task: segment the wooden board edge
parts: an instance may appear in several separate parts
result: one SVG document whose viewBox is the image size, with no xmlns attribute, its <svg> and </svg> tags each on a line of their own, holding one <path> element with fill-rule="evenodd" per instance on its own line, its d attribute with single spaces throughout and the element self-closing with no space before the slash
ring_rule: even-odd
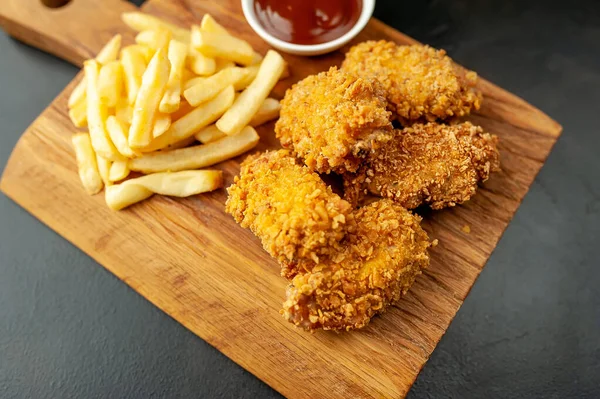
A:
<svg viewBox="0 0 600 399">
<path fill-rule="evenodd" d="M 563 129 L 562 125 L 538 108 L 516 95 L 483 78 L 480 77 L 476 86 L 481 89 L 483 93 L 483 98 L 484 107 L 486 102 L 494 102 L 502 104 L 509 104 L 520 109 L 530 117 L 519 121 L 512 120 L 513 126 L 547 136 L 556 139 L 559 137 Z M 497 107 L 502 116 L 504 109 Z M 491 92 L 498 93 L 492 97 L 489 93 Z"/>
</svg>

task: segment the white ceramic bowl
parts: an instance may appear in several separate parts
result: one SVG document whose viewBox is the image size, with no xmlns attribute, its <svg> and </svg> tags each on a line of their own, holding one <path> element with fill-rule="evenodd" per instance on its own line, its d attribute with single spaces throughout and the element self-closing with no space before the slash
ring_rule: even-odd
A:
<svg viewBox="0 0 600 399">
<path fill-rule="evenodd" d="M 375 0 L 362 0 L 362 9 L 358 20 L 351 30 L 340 37 L 331 41 L 325 43 L 310 45 L 303 45 L 286 42 L 273 36 L 264 29 L 257 18 L 254 9 L 254 0 L 241 0 L 244 16 L 252 28 L 259 36 L 273 47 L 283 52 L 300 55 L 310 56 L 324 54 L 338 49 L 346 44 L 356 36 L 366 25 L 374 12 Z"/>
</svg>

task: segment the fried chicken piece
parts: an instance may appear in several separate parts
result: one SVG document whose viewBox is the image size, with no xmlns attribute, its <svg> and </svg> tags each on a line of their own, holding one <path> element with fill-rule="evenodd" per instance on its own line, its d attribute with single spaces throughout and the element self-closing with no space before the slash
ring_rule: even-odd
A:
<svg viewBox="0 0 600 399">
<path fill-rule="evenodd" d="M 415 124 L 397 133 L 390 142 L 369 160 L 368 164 L 357 175 L 345 175 L 346 199 L 356 202 L 364 192 L 365 187 L 370 193 L 390 198 L 409 209 L 413 209 L 424 203 L 429 204 L 434 210 L 462 203 L 468 200 L 475 194 L 478 182 L 486 182 L 490 173 L 500 169 L 499 153 L 497 149 L 497 137 L 484 132 L 482 128 L 466 122 L 451 126 L 432 123 L 425 124 Z"/>
<path fill-rule="evenodd" d="M 321 329 L 330 330 L 349 330 L 363 327 L 368 324 L 371 318 L 399 300 L 408 290 L 421 271 L 429 265 L 429 256 L 427 250 L 431 244 L 427 234 L 420 226 L 421 219 L 387 198 L 368 205 L 356 211 L 354 228 L 349 232 L 343 249 L 331 255 L 310 272 L 296 275 L 287 290 L 287 298 L 280 313 L 289 321 L 307 330 Z"/>
<path fill-rule="evenodd" d="M 287 150 L 278 150 L 249 156 L 242 164 L 240 173 L 228 189 L 229 196 L 226 203 L 226 209 L 242 227 L 249 228 L 261 239 L 264 249 L 281 263 L 283 277 L 292 278 L 299 270 L 304 271 L 309 270 L 321 257 L 335 250 L 346 234 L 347 225 L 352 219 L 350 204 L 332 191 L 318 175 L 299 163 Z"/>
<path fill-rule="evenodd" d="M 298 157 L 302 158 L 309 168 L 320 173 L 356 171 L 364 157 L 381 142 L 389 138 L 392 128 L 390 119 L 391 114 L 386 108 L 385 94 L 378 82 L 349 75 L 333 67 L 329 71 L 310 76 L 291 87 L 286 93 L 281 103 L 280 117 L 275 126 L 276 135 L 283 147 L 292 149 Z"/>
<path fill-rule="evenodd" d="M 390 110 L 392 110 L 403 125 L 418 121 L 422 122 L 440 120 L 468 115 L 472 109 L 479 110 L 482 99 L 481 93 L 474 88 L 478 75 L 453 63 L 444 50 L 438 50 L 424 45 L 399 46 L 392 42 L 382 41 L 367 41 L 352 47 L 347 54 L 342 66 L 342 70 L 364 77 L 373 77 L 381 83 L 386 91 Z"/>
</svg>

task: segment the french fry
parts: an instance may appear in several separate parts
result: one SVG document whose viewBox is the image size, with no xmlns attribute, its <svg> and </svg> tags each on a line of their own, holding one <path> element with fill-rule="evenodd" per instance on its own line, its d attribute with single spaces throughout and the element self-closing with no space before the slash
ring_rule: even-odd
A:
<svg viewBox="0 0 600 399">
<path fill-rule="evenodd" d="M 111 184 L 109 177 L 111 165 L 111 161 L 108 160 L 96 154 L 96 160 L 99 174 L 105 186 L 107 186 Z"/>
<path fill-rule="evenodd" d="M 263 102 L 258 110 L 248 125 L 255 127 L 261 125 L 278 117 L 280 112 L 281 106 L 280 102 L 273 98 L 266 98 Z"/>
<path fill-rule="evenodd" d="M 249 73 L 243 68 L 234 67 L 223 70 L 211 76 L 206 78 L 200 83 L 184 91 L 184 97 L 192 106 L 196 106 L 213 98 L 220 92 L 230 85 L 233 85 L 240 80 L 245 78 L 245 76 Z"/>
<path fill-rule="evenodd" d="M 102 48 L 95 58 L 100 64 L 104 65 L 117 59 L 121 45 L 122 39 L 121 35 L 117 34 Z M 83 78 L 72 92 L 68 100 L 68 107 L 71 108 L 75 106 L 75 104 L 81 101 L 85 98 L 85 81 Z"/>
<path fill-rule="evenodd" d="M 183 116 L 173 123 L 167 132 L 153 140 L 149 146 L 141 150 L 144 152 L 149 152 L 165 148 L 170 145 L 192 136 L 200 129 L 216 121 L 233 103 L 235 94 L 233 87 L 229 86 L 213 99 L 197 107 L 187 114 Z"/>
<path fill-rule="evenodd" d="M 201 76 L 197 76 L 195 77 L 190 79 L 185 82 L 183 86 L 183 91 L 185 94 L 185 91 L 198 84 L 202 83 L 208 77 Z"/>
<path fill-rule="evenodd" d="M 114 211 L 118 211 L 134 204 L 142 201 L 152 196 L 154 193 L 141 185 L 133 185 L 127 181 L 120 184 L 112 185 L 105 190 L 105 200 L 108 207 Z M 134 178 L 129 180 L 135 180 Z"/>
<path fill-rule="evenodd" d="M 216 58 L 215 60 L 216 66 L 216 70 L 214 71 L 218 72 L 222 70 L 235 67 L 236 65 L 233 61 L 221 59 L 222 58 Z"/>
<path fill-rule="evenodd" d="M 135 103 L 133 113 L 132 123 L 130 127 L 128 138 L 129 144 L 131 148 L 141 148 L 149 145 L 153 137 L 153 123 L 168 82 L 170 65 L 168 60 L 166 51 L 163 49 L 158 49 L 143 75 L 141 85 Z"/>
<path fill-rule="evenodd" d="M 173 122 L 178 120 L 182 117 L 191 112 L 194 108 L 184 99 L 185 100 L 181 101 L 180 106 L 178 110 L 170 114 Z"/>
<path fill-rule="evenodd" d="M 258 73 L 260 65 L 254 65 L 242 68 L 247 72 L 245 77 L 234 84 L 234 88 L 237 92 L 243 90 L 252 83 Z M 184 92 L 190 88 L 205 81 L 208 78 L 204 76 L 194 76 L 185 81 L 183 87 Z M 286 69 L 282 75 L 280 79 L 283 79 Z"/>
<path fill-rule="evenodd" d="M 202 168 L 207 167 L 239 155 L 253 148 L 259 142 L 259 137 L 253 127 L 246 127 L 239 133 L 235 135 L 225 137 L 211 143 L 168 151 L 157 152 L 150 154 L 146 154 L 141 157 L 130 160 L 129 165 L 130 170 L 138 171 L 144 173 L 151 173 L 167 171 L 177 171 Z"/>
<path fill-rule="evenodd" d="M 119 61 L 112 61 L 102 66 L 99 73 L 98 84 L 98 90 L 101 101 L 108 107 L 115 107 L 119 98 L 121 95 L 123 87 L 123 76 L 121 64 Z"/>
<path fill-rule="evenodd" d="M 202 19 L 200 26 L 201 31 L 216 33 L 219 34 L 230 35 L 230 33 L 221 25 L 209 14 L 205 14 Z"/>
<path fill-rule="evenodd" d="M 250 85 L 257 76 L 260 65 L 251 65 L 251 66 L 244 68 L 248 71 L 248 75 L 243 79 L 237 82 L 234 86 L 235 90 L 239 91 L 243 90 Z M 289 77 L 289 68 L 287 63 L 285 63 L 284 70 L 278 80 L 282 80 Z"/>
<path fill-rule="evenodd" d="M 139 12 L 128 12 L 121 15 L 123 22 L 132 29 L 139 32 L 147 30 L 155 30 L 161 27 L 170 30 L 174 38 L 187 44 L 190 43 L 190 31 L 179 27 L 173 24 L 164 21 L 158 18 Z"/>
<path fill-rule="evenodd" d="M 186 60 L 186 64 L 191 71 L 198 75 L 206 76 L 211 75 L 215 72 L 216 68 L 216 63 L 214 59 L 206 56 L 199 52 L 194 49 L 190 48 L 188 52 L 188 56 Z"/>
<path fill-rule="evenodd" d="M 85 102 L 86 96 L 86 81 L 84 76 L 81 81 L 77 84 L 71 93 L 68 100 L 68 107 L 71 108 L 75 107 L 78 104 Z"/>
<path fill-rule="evenodd" d="M 142 77 L 146 68 L 146 61 L 145 56 L 137 46 L 128 46 L 123 49 L 121 53 L 121 60 L 129 104 L 134 104 L 141 84 Z"/>
<path fill-rule="evenodd" d="M 166 51 L 169 45 L 172 35 L 171 31 L 163 27 L 159 27 L 156 29 L 150 30 L 146 30 L 141 32 L 136 35 L 135 40 L 137 44 L 141 45 L 146 46 L 155 51 L 159 49 L 163 49 Z"/>
<path fill-rule="evenodd" d="M 249 125 L 255 127 L 263 124 L 278 117 L 281 106 L 278 100 L 271 98 L 267 98 L 263 103 L 251 121 Z M 226 134 L 220 131 L 214 123 L 204 128 L 194 135 L 195 139 L 205 144 L 218 140 L 226 136 Z"/>
<path fill-rule="evenodd" d="M 89 60 L 84 63 L 84 67 L 86 78 L 87 106 L 87 117 L 89 130 L 92 146 L 97 154 L 109 160 L 118 160 L 120 156 L 110 139 L 105 126 L 105 121 L 107 117 L 107 108 L 100 100 L 97 87 L 99 70 L 99 63 L 94 60 Z"/>
<path fill-rule="evenodd" d="M 126 125 L 120 120 L 112 115 L 107 118 L 106 123 L 106 127 L 110 137 L 115 146 L 121 155 L 128 158 L 132 158 L 139 155 L 129 147 L 128 141 L 126 133 L 128 130 Z"/>
<path fill-rule="evenodd" d="M 124 179 L 128 176 L 130 172 L 127 161 L 117 161 L 111 164 L 109 175 L 110 182 L 115 182 L 120 181 Z"/>
<path fill-rule="evenodd" d="M 154 194 L 158 194 L 179 197 L 185 197 L 215 190 L 222 187 L 223 183 L 222 172 L 217 170 L 206 170 L 196 171 L 189 170 L 185 171 L 172 173 L 158 173 L 128 180 L 120 184 L 107 187 L 105 198 L 107 205 L 114 210 L 119 210 L 150 197 Z"/>
<path fill-rule="evenodd" d="M 117 102 L 115 110 L 115 115 L 118 120 L 123 124 L 130 125 L 132 120 L 133 114 L 133 106 L 129 103 L 128 99 L 124 97 L 120 97 Z M 127 127 L 127 133 L 129 128 Z"/>
<path fill-rule="evenodd" d="M 184 64 L 182 75 L 182 82 L 184 83 L 193 78 L 197 77 L 197 75 L 193 72 L 186 66 Z"/>
<path fill-rule="evenodd" d="M 153 49 L 147 46 L 138 44 L 134 44 L 136 45 L 131 45 L 127 47 L 131 47 L 135 49 L 143 55 L 145 61 L 145 65 L 147 65 L 154 55 L 154 54 L 156 50 Z"/>
<path fill-rule="evenodd" d="M 249 123 L 279 79 L 283 71 L 285 62 L 281 56 L 273 50 L 269 50 L 259 69 L 257 76 L 253 82 L 246 88 L 222 117 L 216 123 L 217 127 L 226 134 L 231 135 L 238 132 Z"/>
<path fill-rule="evenodd" d="M 226 59 L 245 66 L 251 65 L 254 59 L 254 51 L 250 45 L 245 41 L 229 35 L 203 31 L 197 26 L 192 26 L 192 48 L 200 52 L 209 57 Z"/>
<path fill-rule="evenodd" d="M 122 42 L 122 38 L 120 34 L 117 34 L 102 48 L 95 58 L 100 64 L 104 65 L 110 62 L 117 60 L 117 59 Z"/>
<path fill-rule="evenodd" d="M 250 85 L 257 75 L 260 65 L 254 65 L 242 68 L 247 72 L 246 76 L 238 81 L 234 84 L 234 88 L 237 92 L 243 90 Z M 200 76 L 196 76 L 191 78 L 184 83 L 183 90 L 184 92 L 190 88 L 205 81 L 208 77 Z M 288 71 L 286 63 L 286 68 L 280 79 L 284 79 L 285 74 L 287 70 Z"/>
<path fill-rule="evenodd" d="M 171 125 L 171 118 L 170 114 L 159 113 L 156 117 L 154 123 L 152 134 L 154 138 L 158 137 L 164 134 L 168 130 Z"/>
<path fill-rule="evenodd" d="M 200 30 L 207 32 L 227 35 L 231 35 L 230 32 L 221 25 L 209 14 L 205 14 L 201 22 Z M 250 65 L 260 64 L 263 58 L 259 53 L 255 52 L 254 51 L 252 63 Z"/>
<path fill-rule="evenodd" d="M 92 147 L 89 134 L 85 133 L 77 133 L 72 136 L 72 142 L 74 149 L 80 178 L 85 190 L 88 194 L 93 195 L 101 191 L 103 187 L 103 183 L 97 167 L 96 155 Z"/>
<path fill-rule="evenodd" d="M 246 77 L 240 80 L 234 84 L 234 88 L 236 91 L 240 91 L 245 89 L 253 82 L 257 75 L 260 67 L 260 65 L 253 65 L 248 67 L 244 68 L 247 72 L 247 73 Z"/>
<path fill-rule="evenodd" d="M 222 132 L 217 128 L 215 124 L 212 124 L 204 128 L 194 135 L 195 139 L 199 141 L 204 144 L 216 141 L 222 138 L 226 137 L 226 134 Z"/>
<path fill-rule="evenodd" d="M 169 79 L 165 93 L 159 106 L 160 112 L 167 113 L 171 113 L 177 111 L 180 105 L 182 81 L 183 69 L 187 54 L 188 46 L 175 40 L 171 40 L 168 49 L 168 58 L 171 66 L 170 69 Z"/>
<path fill-rule="evenodd" d="M 84 100 L 77 103 L 73 107 L 69 109 L 69 116 L 72 122 L 76 127 L 81 128 L 87 126 L 87 102 L 84 97 Z"/>
<path fill-rule="evenodd" d="M 194 136 L 192 136 L 187 138 L 170 145 L 164 149 L 158 151 L 168 151 L 187 147 L 194 143 L 196 140 Z"/>
</svg>

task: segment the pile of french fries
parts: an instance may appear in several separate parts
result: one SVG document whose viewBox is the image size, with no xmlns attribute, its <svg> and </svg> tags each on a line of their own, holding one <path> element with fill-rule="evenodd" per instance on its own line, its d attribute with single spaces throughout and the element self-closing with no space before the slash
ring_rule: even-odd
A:
<svg viewBox="0 0 600 399">
<path fill-rule="evenodd" d="M 110 209 L 119 210 L 156 194 L 181 197 L 207 192 L 223 186 L 222 172 L 217 170 L 199 170 L 239 155 L 253 148 L 260 141 L 255 127 L 278 117 L 280 108 L 279 100 L 267 97 L 279 79 L 287 77 L 286 61 L 276 52 L 270 49 L 264 58 L 245 41 L 233 36 L 207 13 L 200 24 L 187 30 L 146 14 L 134 12 L 122 14 L 123 21 L 138 33 L 134 44 L 123 47 L 120 34 L 109 41 L 96 57 L 84 63 L 85 78 L 75 88 L 68 99 L 69 115 L 76 128 L 88 128 L 88 133 L 77 133 L 72 138 L 81 180 L 86 191 L 91 195 L 98 193 L 105 187 L 105 200 Z M 146 176 L 128 178 L 131 171 L 140 172 Z"/>
</svg>

